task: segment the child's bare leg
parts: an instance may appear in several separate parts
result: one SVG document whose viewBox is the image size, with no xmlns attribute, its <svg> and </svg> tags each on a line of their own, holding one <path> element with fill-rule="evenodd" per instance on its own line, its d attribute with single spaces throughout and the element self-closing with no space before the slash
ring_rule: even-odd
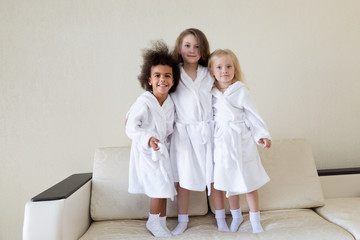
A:
<svg viewBox="0 0 360 240">
<path fill-rule="evenodd" d="M 253 231 L 253 233 L 259 233 L 264 231 L 261 225 L 260 220 L 260 216 L 258 198 L 258 191 L 256 190 L 252 192 L 246 194 L 247 200 L 250 210 L 250 219 Z"/>
<path fill-rule="evenodd" d="M 170 234 L 171 234 L 170 230 L 167 228 L 166 221 L 166 213 L 167 199 L 163 198 L 165 199 L 161 199 L 160 208 L 160 222 L 163 228 Z"/>
<path fill-rule="evenodd" d="M 256 190 L 252 192 L 246 194 L 247 201 L 249 206 L 250 211 L 253 212 L 258 212 L 259 210 L 258 195 L 258 191 Z"/>
<path fill-rule="evenodd" d="M 162 209 L 162 199 L 160 198 L 151 198 L 150 203 L 150 214 L 160 214 Z"/>
<path fill-rule="evenodd" d="M 188 216 L 189 196 L 190 192 L 188 189 L 182 188 L 178 183 L 177 188 L 178 196 L 177 194 L 178 206 L 178 224 L 177 226 L 172 232 L 173 235 L 177 235 L 182 233 L 186 230 L 189 219 Z"/>
<path fill-rule="evenodd" d="M 171 236 L 171 233 L 167 231 L 163 227 L 160 218 L 161 214 L 165 214 L 166 217 L 166 199 L 158 198 L 151 198 L 150 203 L 150 211 L 148 220 L 146 224 L 147 229 L 156 237 L 166 237 Z M 164 204 L 165 206 L 165 212 L 164 209 Z"/>
<path fill-rule="evenodd" d="M 190 191 L 188 189 L 182 188 L 179 184 L 177 189 L 178 195 L 177 194 L 178 203 L 178 213 L 181 214 L 188 214 L 189 198 Z"/>
<path fill-rule="evenodd" d="M 228 199 L 230 207 L 230 209 L 234 209 L 233 210 L 240 208 L 239 195 L 233 195 L 228 198 Z"/>
<path fill-rule="evenodd" d="M 230 230 L 229 229 L 225 220 L 225 213 L 224 204 L 223 191 L 218 190 L 214 188 L 214 183 L 212 183 L 211 186 L 211 197 L 214 203 L 215 209 L 215 217 L 217 222 L 218 230 L 220 231 L 224 231 L 228 232 Z"/>
<path fill-rule="evenodd" d="M 211 186 L 211 197 L 213 201 L 215 209 L 215 210 L 219 210 L 224 209 L 224 204 L 223 191 L 215 189 L 214 187 L 214 183 L 212 183 Z"/>
<path fill-rule="evenodd" d="M 228 198 L 230 207 L 230 209 L 232 216 L 232 222 L 230 227 L 230 231 L 233 232 L 237 232 L 238 229 L 240 225 L 243 221 L 243 219 L 241 211 L 239 199 L 239 195 L 233 195 Z"/>
<path fill-rule="evenodd" d="M 167 200 L 168 199 L 165 198 L 161 199 L 160 208 L 160 217 L 162 217 L 166 216 L 166 214 Z"/>
</svg>

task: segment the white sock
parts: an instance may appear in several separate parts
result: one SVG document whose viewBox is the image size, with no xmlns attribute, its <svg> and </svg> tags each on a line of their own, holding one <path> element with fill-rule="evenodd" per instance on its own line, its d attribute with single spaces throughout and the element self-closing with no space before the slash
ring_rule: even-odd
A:
<svg viewBox="0 0 360 240">
<path fill-rule="evenodd" d="M 174 235 L 182 234 L 187 228 L 188 222 L 189 221 L 188 214 L 179 214 L 178 217 L 178 225 L 176 227 L 171 233 Z"/>
<path fill-rule="evenodd" d="M 222 231 L 229 232 L 229 229 L 225 220 L 225 209 L 220 209 L 222 210 L 215 210 L 215 217 L 217 222 L 218 230 L 218 231 Z"/>
<path fill-rule="evenodd" d="M 149 212 L 149 217 L 147 222 L 146 224 L 146 228 L 156 237 L 167 237 L 171 236 L 171 234 L 166 232 L 166 230 L 161 226 L 159 214 L 150 214 Z"/>
<path fill-rule="evenodd" d="M 161 226 L 165 229 L 164 230 L 170 234 L 171 234 L 170 230 L 167 228 L 166 221 L 166 216 L 162 217 L 160 217 L 160 222 Z"/>
<path fill-rule="evenodd" d="M 232 215 L 232 219 L 233 218 L 231 223 L 230 230 L 232 232 L 237 232 L 238 229 L 240 225 L 243 221 L 242 213 L 241 212 L 241 208 L 237 209 L 234 209 L 236 210 L 230 209 Z"/>
<path fill-rule="evenodd" d="M 249 212 L 250 216 L 251 226 L 252 224 L 253 233 L 259 233 L 264 231 L 261 225 L 260 220 L 260 213 L 259 211 L 257 212 Z"/>
</svg>

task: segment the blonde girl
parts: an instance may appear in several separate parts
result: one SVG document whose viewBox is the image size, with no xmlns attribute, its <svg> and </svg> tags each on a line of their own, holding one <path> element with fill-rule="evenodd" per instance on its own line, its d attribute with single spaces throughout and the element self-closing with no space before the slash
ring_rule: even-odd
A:
<svg viewBox="0 0 360 240">
<path fill-rule="evenodd" d="M 258 200 L 258 189 L 270 180 L 262 165 L 257 149 L 256 142 L 266 148 L 271 148 L 271 138 L 265 123 L 260 116 L 247 88 L 244 83 L 242 74 L 238 60 L 235 55 L 231 50 L 220 50 L 213 51 L 210 57 L 209 62 L 209 69 L 215 80 L 214 88 L 212 89 L 213 99 L 213 106 L 215 127 L 214 134 L 214 183 L 212 186 L 212 197 L 215 207 L 215 215 L 217 222 L 218 230 L 236 232 L 243 220 L 239 203 L 239 194 L 246 194 L 247 199 L 250 210 L 250 220 L 252 225 L 253 233 L 264 232 L 260 222 L 260 216 Z M 229 229 L 225 221 L 225 215 L 223 195 L 223 191 L 226 191 L 233 220 Z"/>
<path fill-rule="evenodd" d="M 210 194 L 210 187 L 212 180 L 213 167 L 212 152 L 212 121 L 213 117 L 212 110 L 212 98 L 211 91 L 213 84 L 213 80 L 207 68 L 207 64 L 209 53 L 209 45 L 205 34 L 200 30 L 193 28 L 189 28 L 180 33 L 175 43 L 174 58 L 179 62 L 181 75 L 179 84 L 176 92 L 172 93 L 171 96 L 174 102 L 176 111 L 174 131 L 172 135 L 170 153 L 178 195 L 178 219 L 179 223 L 172 233 L 175 235 L 183 233 L 186 229 L 189 220 L 188 215 L 189 195 L 189 191 L 203 191 L 208 187 Z"/>
</svg>

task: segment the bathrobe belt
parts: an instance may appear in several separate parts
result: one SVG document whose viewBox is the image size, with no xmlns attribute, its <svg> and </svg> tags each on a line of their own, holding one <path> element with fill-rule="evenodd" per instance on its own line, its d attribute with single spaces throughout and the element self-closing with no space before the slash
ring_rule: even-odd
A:
<svg viewBox="0 0 360 240">
<path fill-rule="evenodd" d="M 191 142 L 187 139 L 189 135 L 195 134 L 190 132 L 189 127 L 192 126 L 198 126 L 199 131 L 200 135 L 200 140 L 198 141 L 194 141 L 194 138 L 190 141 L 197 144 L 206 145 L 207 151 L 206 149 L 205 163 L 206 181 L 206 185 L 208 189 L 208 194 L 210 197 L 211 191 L 211 186 L 213 166 L 212 149 L 210 145 L 212 141 L 212 132 L 213 120 L 209 119 L 204 121 L 188 122 L 185 123 L 177 121 L 176 126 L 177 128 L 181 139 L 183 139 L 188 146 L 190 143 Z M 189 146 L 186 147 L 189 149 Z M 190 152 L 187 153 L 190 154 Z"/>
<path fill-rule="evenodd" d="M 223 163 L 225 168 L 232 168 L 231 161 L 234 161 L 241 172 L 242 170 L 242 145 L 241 140 L 242 142 L 242 136 L 243 128 L 242 124 L 245 124 L 246 127 L 250 126 L 245 118 L 244 120 L 234 121 L 222 121 L 220 126 L 219 126 L 218 130 L 215 134 L 215 138 L 221 139 L 221 143 L 222 148 L 221 150 L 225 156 L 221 159 L 225 160 Z"/>
<path fill-rule="evenodd" d="M 178 128 L 180 136 L 182 139 L 186 139 L 189 134 L 189 130 L 188 127 L 191 126 L 195 126 L 195 125 L 199 126 L 199 131 L 201 139 L 200 142 L 197 143 L 201 144 L 205 144 L 211 141 L 212 133 L 211 129 L 211 125 L 210 125 L 213 120 L 210 119 L 205 121 L 187 122 L 185 123 L 177 121 L 176 124 L 176 125 Z"/>
</svg>

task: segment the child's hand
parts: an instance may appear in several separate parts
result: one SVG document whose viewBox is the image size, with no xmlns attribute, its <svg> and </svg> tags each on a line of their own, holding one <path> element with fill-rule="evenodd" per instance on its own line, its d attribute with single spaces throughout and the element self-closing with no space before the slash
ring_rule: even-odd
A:
<svg viewBox="0 0 360 240">
<path fill-rule="evenodd" d="M 158 151 L 160 149 L 157 144 L 157 143 L 161 142 L 159 140 L 153 137 L 151 137 L 149 141 L 149 144 L 151 148 L 153 148 L 154 151 Z"/>
<path fill-rule="evenodd" d="M 262 147 L 265 149 L 267 149 L 271 147 L 271 140 L 266 138 L 263 138 L 259 140 L 258 143 L 264 146 Z"/>
</svg>

